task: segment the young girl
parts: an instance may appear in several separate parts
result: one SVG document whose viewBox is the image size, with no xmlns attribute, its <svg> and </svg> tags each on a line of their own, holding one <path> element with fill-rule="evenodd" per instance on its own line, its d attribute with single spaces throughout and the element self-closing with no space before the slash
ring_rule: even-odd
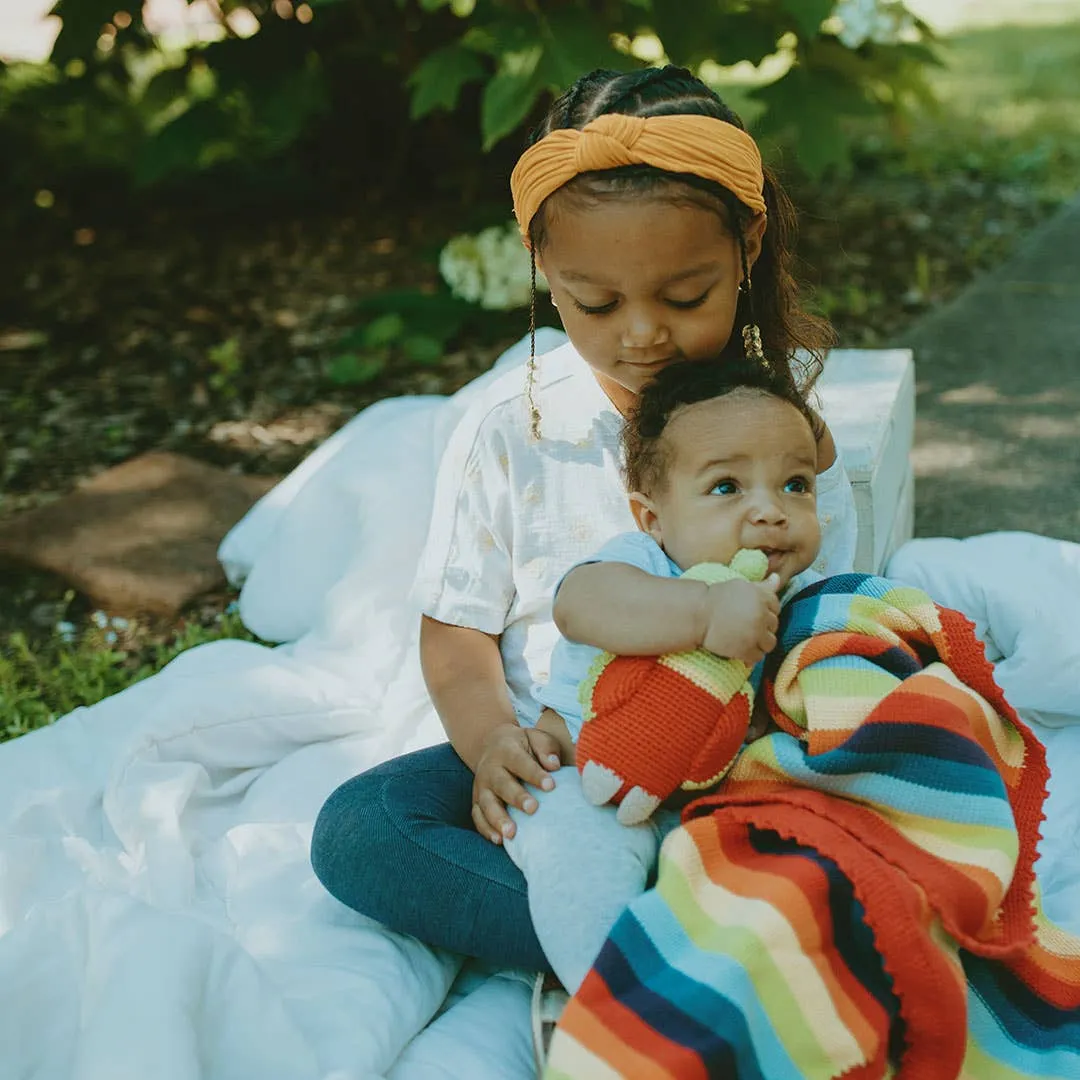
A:
<svg viewBox="0 0 1080 1080">
<path fill-rule="evenodd" d="M 450 741 L 382 765 L 342 785 L 328 800 L 316 822 L 311 857 L 319 879 L 338 900 L 398 931 L 502 967 L 548 968 L 531 922 L 524 878 L 500 845 L 515 832 L 508 805 L 530 815 L 539 805 L 525 785 L 550 792 L 562 762 L 557 739 L 534 726 L 541 712 L 531 686 L 547 682 L 550 655 L 558 637 L 550 606 L 562 573 L 614 536 L 634 528 L 621 477 L 620 429 L 639 392 L 660 369 L 680 360 L 722 363 L 745 354 L 808 385 L 820 369 L 820 353 L 832 340 L 827 327 L 801 310 L 790 270 L 793 211 L 739 120 L 706 86 L 683 69 L 668 67 L 625 73 L 598 71 L 583 77 L 555 104 L 514 171 L 511 184 L 523 238 L 546 276 L 570 344 L 496 380 L 458 425 L 440 468 L 430 531 L 413 593 L 423 612 L 420 649 L 425 679 Z M 851 569 L 856 524 L 850 486 L 828 430 L 822 424 L 817 463 L 818 512 L 824 537 L 816 568 L 829 574 Z"/>
</svg>

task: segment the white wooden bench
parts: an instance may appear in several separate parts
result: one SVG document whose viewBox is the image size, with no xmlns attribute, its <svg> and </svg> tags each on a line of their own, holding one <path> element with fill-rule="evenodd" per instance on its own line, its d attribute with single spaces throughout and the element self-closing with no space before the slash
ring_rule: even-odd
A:
<svg viewBox="0 0 1080 1080">
<path fill-rule="evenodd" d="M 914 533 L 914 484 L 910 456 L 914 436 L 915 402 L 914 362 L 910 349 L 874 350 L 832 350 L 817 386 L 824 416 L 832 431 L 852 483 L 858 522 L 858 539 L 854 569 L 865 572 L 881 572 L 892 553 Z"/>
</svg>

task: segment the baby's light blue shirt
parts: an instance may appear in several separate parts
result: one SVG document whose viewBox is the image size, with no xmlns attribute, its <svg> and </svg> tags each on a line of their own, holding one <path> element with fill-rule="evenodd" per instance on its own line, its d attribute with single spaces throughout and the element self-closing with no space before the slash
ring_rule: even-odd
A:
<svg viewBox="0 0 1080 1080">
<path fill-rule="evenodd" d="M 560 637 L 552 653 L 549 679 L 546 684 L 533 684 L 533 697 L 543 706 L 551 708 L 563 717 L 573 741 L 577 742 L 583 723 L 583 707 L 579 695 L 580 685 L 587 675 L 595 659 L 602 653 L 600 649 Z M 628 564 L 661 578 L 678 578 L 683 573 L 649 534 L 638 531 L 619 533 L 592 556 L 567 569 L 560 582 L 577 566 L 595 563 L 615 562 Z M 822 575 L 812 570 L 807 570 L 792 579 L 781 598 L 782 603 L 808 585 L 821 579 Z M 758 664 L 751 675 L 751 681 L 755 688 L 759 685 L 762 665 Z"/>
</svg>

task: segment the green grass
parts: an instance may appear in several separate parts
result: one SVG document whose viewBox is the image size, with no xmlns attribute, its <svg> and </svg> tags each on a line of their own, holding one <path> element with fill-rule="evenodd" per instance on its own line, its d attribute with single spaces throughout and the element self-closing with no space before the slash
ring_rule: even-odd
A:
<svg viewBox="0 0 1080 1080">
<path fill-rule="evenodd" d="M 1040 197 L 1062 202 L 1080 190 L 1080 17 L 1058 25 L 1002 26 L 966 31 L 944 39 L 940 50 L 946 66 L 931 73 L 930 82 L 940 107 L 920 117 L 911 132 L 910 155 L 912 163 L 939 173 L 953 169 L 967 169 L 1032 185 Z"/>
<path fill-rule="evenodd" d="M 194 646 L 225 638 L 253 639 L 233 611 L 225 611 L 209 623 L 186 622 L 163 636 L 153 636 L 133 622 L 119 633 L 109 625 L 99 626 L 90 621 L 72 636 L 59 632 L 33 641 L 20 631 L 0 639 L 0 742 L 48 725 L 75 708 L 91 705 L 155 673 L 182 652 Z"/>
</svg>

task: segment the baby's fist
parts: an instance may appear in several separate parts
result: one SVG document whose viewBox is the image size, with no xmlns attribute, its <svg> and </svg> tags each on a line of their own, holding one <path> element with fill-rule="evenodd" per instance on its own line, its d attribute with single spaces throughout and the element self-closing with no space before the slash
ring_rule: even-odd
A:
<svg viewBox="0 0 1080 1080">
<path fill-rule="evenodd" d="M 704 603 L 704 629 L 701 646 L 718 656 L 737 659 L 753 666 L 775 647 L 780 608 L 778 593 L 779 577 L 774 573 L 761 583 L 734 579 L 709 586 Z"/>
</svg>

